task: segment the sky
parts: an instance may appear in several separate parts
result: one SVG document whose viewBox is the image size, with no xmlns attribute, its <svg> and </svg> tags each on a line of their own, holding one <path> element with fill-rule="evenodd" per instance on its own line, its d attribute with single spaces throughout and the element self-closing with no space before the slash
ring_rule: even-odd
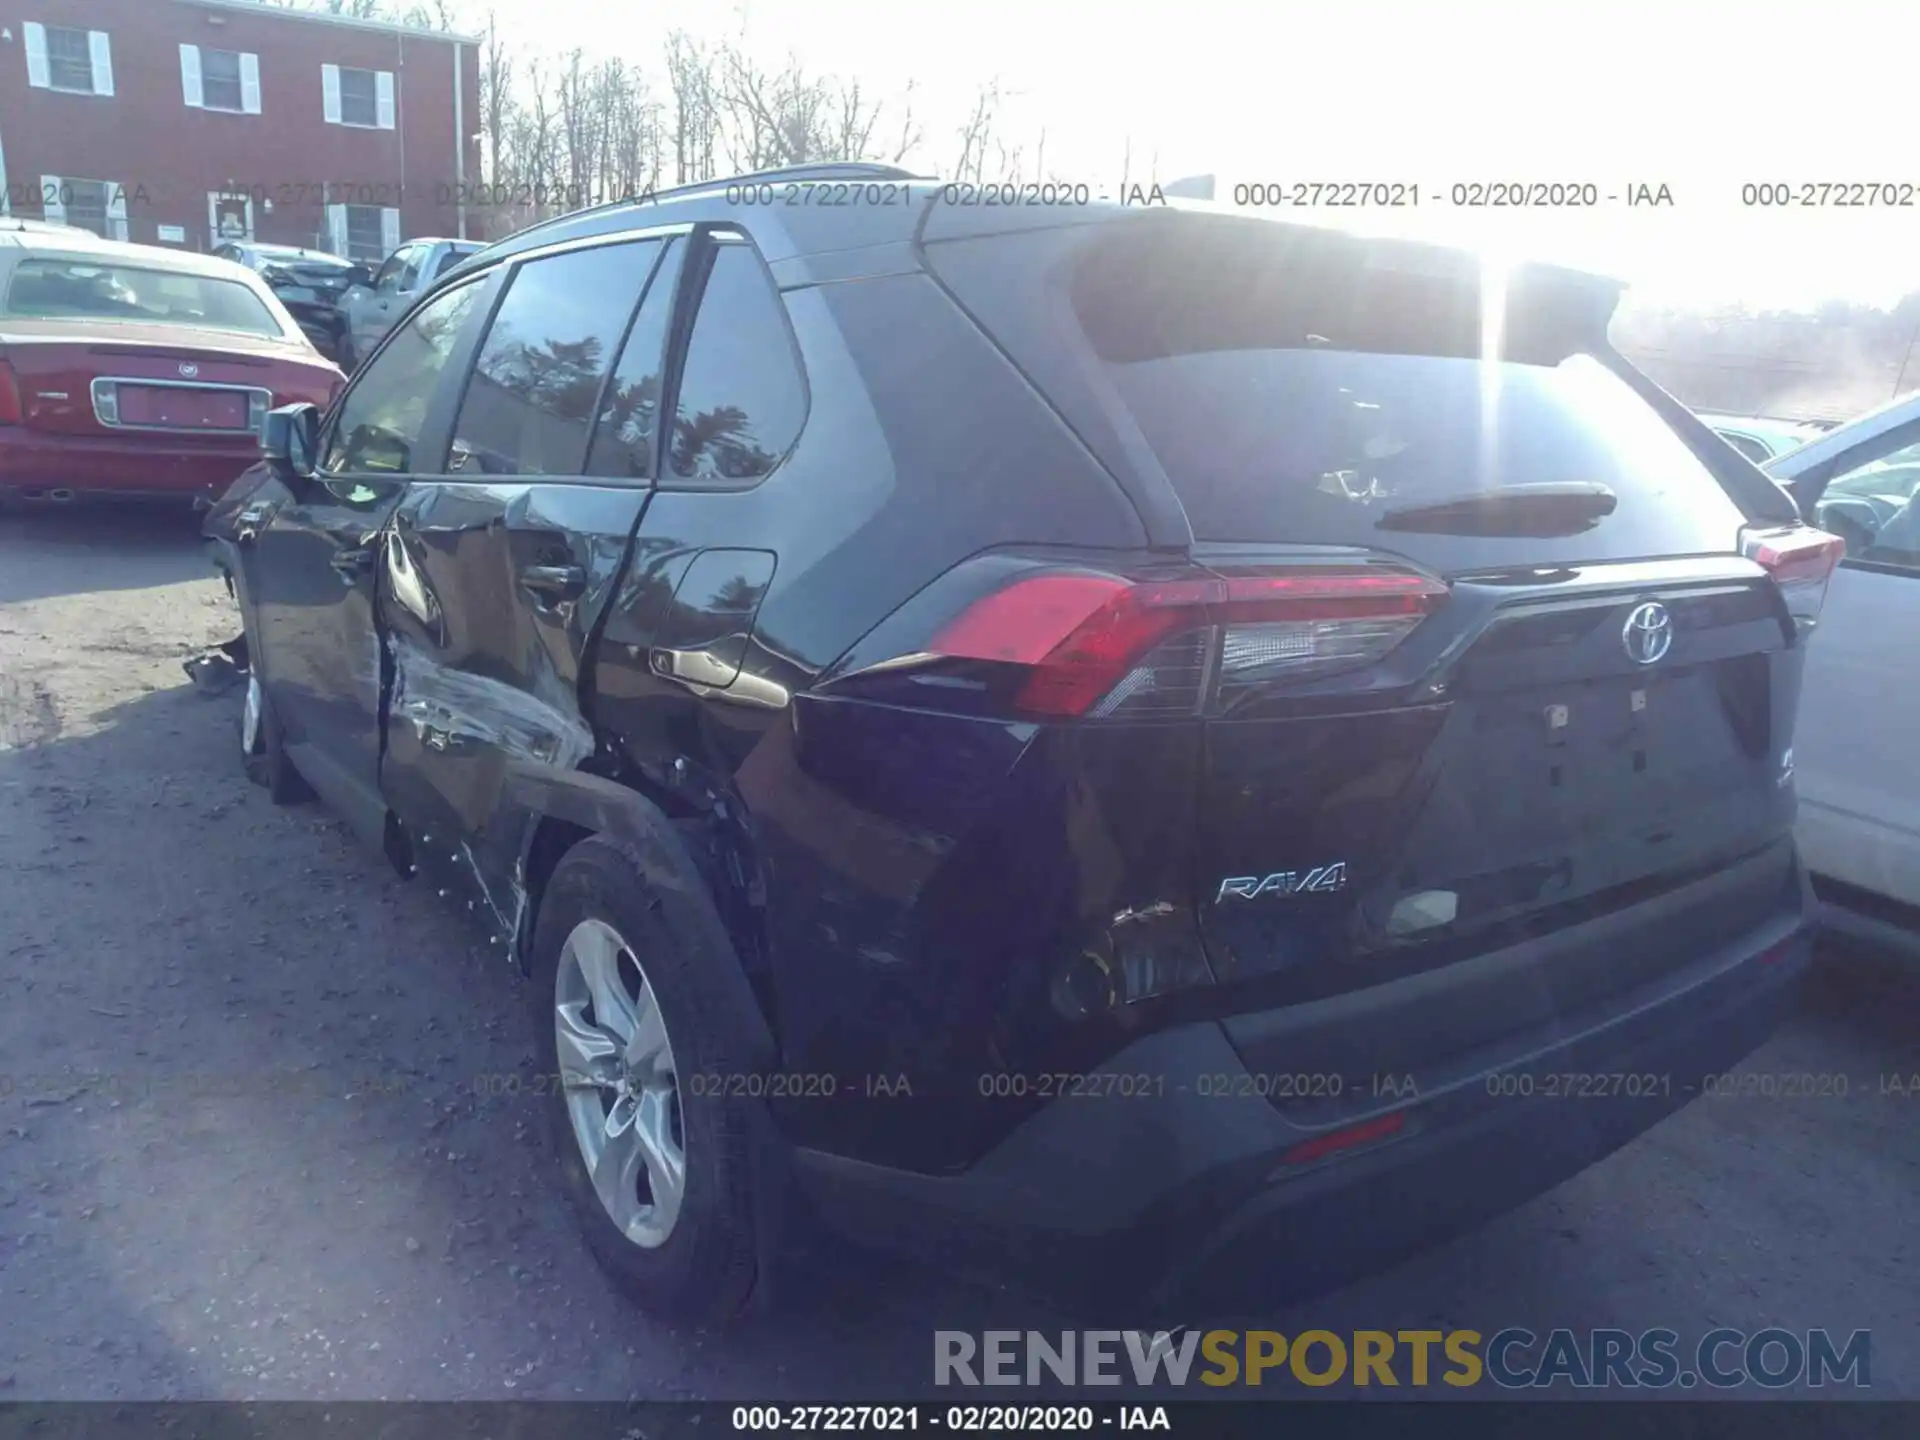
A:
<svg viewBox="0 0 1920 1440">
<path fill-rule="evenodd" d="M 672 27 L 714 37 L 738 35 L 765 61 L 794 56 L 811 71 L 860 79 L 869 93 L 897 93 L 911 76 L 926 142 L 913 160 L 946 171 L 958 155 L 957 132 L 981 84 L 996 78 L 1004 95 L 1001 130 L 1032 153 L 1044 127 L 1049 172 L 1115 189 L 1131 146 L 1133 178 L 1214 173 L 1221 200 L 1240 182 L 1407 181 L 1421 188 L 1419 211 L 1318 212 L 1318 218 L 1600 269 L 1628 280 L 1638 301 L 1802 309 L 1832 298 L 1887 305 L 1920 284 L 1920 97 L 1909 73 L 1920 35 L 1920 6 L 1874 0 L 1733 7 L 1703 0 L 1426 4 L 1362 0 L 1236 4 L 1221 0 L 1125 0 L 1101 5 L 1042 0 L 647 0 L 469 0 L 526 53 L 580 48 L 649 65 Z M 1604 200 L 1593 210 L 1461 210 L 1444 203 L 1455 185 L 1489 181 L 1593 183 Z M 1906 188 L 1907 207 L 1760 207 L 1743 204 L 1744 185 L 1869 181 Z M 1641 184 L 1669 188 L 1672 206 L 1630 208 L 1603 198 Z"/>
</svg>

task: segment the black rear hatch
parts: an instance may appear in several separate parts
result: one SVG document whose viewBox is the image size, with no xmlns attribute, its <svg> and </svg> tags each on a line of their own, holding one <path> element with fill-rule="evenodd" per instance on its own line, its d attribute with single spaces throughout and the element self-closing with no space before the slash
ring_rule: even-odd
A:
<svg viewBox="0 0 1920 1440">
<path fill-rule="evenodd" d="M 1800 661 L 1793 620 L 1771 575 L 1741 550 L 1748 527 L 1792 521 L 1771 484 L 1683 438 L 1671 405 L 1606 344 L 1617 286 L 1550 268 L 1491 273 L 1460 253 L 1215 215 L 1167 213 L 970 237 L 963 216 L 930 225 L 929 265 L 1129 488 L 1152 528 L 1210 571 L 1259 577 L 1346 556 L 1430 576 L 1445 594 L 1416 626 L 1376 638 L 1357 624 L 1224 624 L 1211 631 L 1199 796 L 1194 892 L 1209 962 L 1222 984 L 1245 982 L 1244 1006 L 1346 991 L 1629 906 L 1785 840 L 1793 822 L 1790 743 Z"/>
</svg>

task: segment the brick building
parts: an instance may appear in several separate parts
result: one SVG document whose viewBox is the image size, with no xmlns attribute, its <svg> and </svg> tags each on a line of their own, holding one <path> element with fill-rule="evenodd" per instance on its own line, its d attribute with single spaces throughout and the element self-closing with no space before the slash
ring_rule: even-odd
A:
<svg viewBox="0 0 1920 1440">
<path fill-rule="evenodd" d="M 476 40 L 422 29 L 263 6 L 251 0 L 0 0 L 0 210 L 83 226 L 104 235 L 205 251 L 229 238 L 306 245 L 373 263 L 409 237 L 477 235 L 468 188 L 479 175 L 479 66 Z"/>
</svg>

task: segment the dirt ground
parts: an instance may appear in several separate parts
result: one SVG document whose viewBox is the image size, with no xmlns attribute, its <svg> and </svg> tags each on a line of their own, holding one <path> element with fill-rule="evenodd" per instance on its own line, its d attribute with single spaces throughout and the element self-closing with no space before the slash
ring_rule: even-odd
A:
<svg viewBox="0 0 1920 1440">
<path fill-rule="evenodd" d="M 725 1333 L 675 1332 L 637 1315 L 598 1277 L 548 1179 L 532 1106 L 486 1078 L 521 1073 L 532 1055 L 522 986 L 421 888 L 404 884 L 317 807 L 277 809 L 240 774 L 236 693 L 206 700 L 187 685 L 179 661 L 234 630 L 234 611 L 200 555 L 189 518 L 53 512 L 0 519 L 0 1398 L 875 1398 L 932 1394 L 932 1331 L 1046 1325 L 1029 1304 L 894 1261 L 823 1252 L 784 1310 Z M 1881 1077 L 1920 1075 L 1920 983 L 1851 966 L 1829 973 L 1751 1069 L 1846 1074 L 1847 1099 L 1703 1099 L 1587 1174 L 1475 1234 L 1335 1295 L 1275 1313 L 1272 1328 L 1670 1327 L 1691 1338 L 1719 1325 L 1873 1331 L 1872 1393 L 1920 1398 L 1920 1095 L 1882 1093 Z"/>
</svg>

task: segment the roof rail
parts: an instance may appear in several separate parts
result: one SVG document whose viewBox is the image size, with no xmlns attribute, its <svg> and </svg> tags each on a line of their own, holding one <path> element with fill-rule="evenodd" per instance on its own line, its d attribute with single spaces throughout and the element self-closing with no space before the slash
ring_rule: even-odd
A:
<svg viewBox="0 0 1920 1440">
<path fill-rule="evenodd" d="M 770 183 L 779 181 L 850 179 L 889 180 L 929 180 L 938 178 L 926 173 L 883 162 L 825 161 L 717 177 L 609 201 L 546 218 L 489 244 L 497 244 L 592 215 L 638 203 L 659 201 L 706 190 L 744 183 Z"/>
</svg>

